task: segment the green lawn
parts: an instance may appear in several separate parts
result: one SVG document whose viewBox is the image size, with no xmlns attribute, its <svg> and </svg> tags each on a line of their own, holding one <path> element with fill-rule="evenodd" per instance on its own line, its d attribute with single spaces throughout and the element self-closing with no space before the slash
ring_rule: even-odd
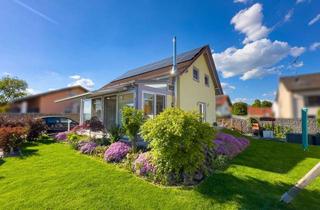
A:
<svg viewBox="0 0 320 210">
<path fill-rule="evenodd" d="M 49 143 L 27 146 L 24 152 L 25 156 L 21 158 L 7 158 L 0 163 L 0 209 L 220 209 L 282 209 L 286 208 L 293 209 L 318 209 L 320 205 L 320 177 L 300 194 L 294 202 L 288 206 L 278 202 L 281 194 L 287 190 L 320 160 L 320 148 L 313 147 L 307 152 L 303 152 L 300 145 L 253 140 L 249 148 L 234 160 L 226 171 L 215 174 L 208 178 L 200 185 L 194 188 L 160 187 L 135 176 L 125 170 L 92 157 L 82 155 L 71 149 L 67 144 Z"/>
</svg>

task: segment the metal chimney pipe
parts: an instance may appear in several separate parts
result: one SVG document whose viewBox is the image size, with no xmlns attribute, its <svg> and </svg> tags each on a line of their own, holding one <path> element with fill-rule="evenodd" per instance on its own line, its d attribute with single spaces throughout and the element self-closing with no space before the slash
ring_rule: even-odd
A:
<svg viewBox="0 0 320 210">
<path fill-rule="evenodd" d="M 174 89 L 172 92 L 172 105 L 175 107 L 179 106 L 178 105 L 178 76 L 179 76 L 177 68 L 176 49 L 176 38 L 174 35 L 173 42 L 173 64 L 171 73 L 172 75 L 172 81 Z"/>
<path fill-rule="evenodd" d="M 177 72 L 177 68 L 176 57 L 176 36 L 174 36 L 173 41 L 173 64 L 172 71 L 171 73 L 175 76 Z"/>
</svg>

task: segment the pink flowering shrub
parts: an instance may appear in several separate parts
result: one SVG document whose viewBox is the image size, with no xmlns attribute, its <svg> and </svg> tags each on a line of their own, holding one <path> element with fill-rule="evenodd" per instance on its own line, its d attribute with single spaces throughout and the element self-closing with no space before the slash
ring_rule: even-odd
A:
<svg viewBox="0 0 320 210">
<path fill-rule="evenodd" d="M 65 132 L 61 132 L 55 135 L 55 139 L 59 141 L 66 141 L 67 139 L 67 134 L 69 133 Z"/>
<path fill-rule="evenodd" d="M 86 142 L 88 143 L 84 143 L 80 148 L 81 149 L 79 149 L 81 153 L 86 154 L 92 154 L 97 145 L 95 144 L 97 143 L 91 142 Z"/>
<path fill-rule="evenodd" d="M 214 140 L 215 148 L 215 152 L 219 155 L 224 155 L 230 158 L 232 158 L 236 156 L 243 151 L 249 146 L 249 142 L 247 139 L 243 138 L 237 138 L 231 135 L 224 133 L 219 133 L 216 135 L 216 139 Z"/>
<path fill-rule="evenodd" d="M 119 162 L 128 154 L 131 149 L 131 148 L 128 144 L 121 142 L 116 142 L 112 144 L 111 144 L 107 150 L 106 150 L 104 155 L 104 159 L 109 162 Z"/>
<path fill-rule="evenodd" d="M 134 171 L 138 174 L 142 176 L 145 176 L 150 175 L 155 173 L 156 169 L 155 165 L 152 162 L 152 158 L 150 153 L 147 152 L 139 154 L 138 158 L 134 161 L 133 168 Z"/>
</svg>

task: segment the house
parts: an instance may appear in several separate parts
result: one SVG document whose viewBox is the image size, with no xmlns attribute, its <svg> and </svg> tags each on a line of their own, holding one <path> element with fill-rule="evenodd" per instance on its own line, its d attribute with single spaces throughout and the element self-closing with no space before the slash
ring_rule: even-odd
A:
<svg viewBox="0 0 320 210">
<path fill-rule="evenodd" d="M 279 83 L 276 99 L 274 107 L 275 115 L 278 118 L 301 118 L 301 109 L 304 107 L 308 108 L 308 113 L 309 117 L 315 117 L 320 106 L 320 73 L 313 74 L 309 74 L 286 77 L 280 78 Z"/>
<path fill-rule="evenodd" d="M 247 113 L 248 117 L 257 118 L 261 118 L 268 117 L 266 118 L 273 117 L 274 117 L 274 115 L 273 111 L 271 107 L 258 107 L 248 106 L 247 109 Z"/>
<path fill-rule="evenodd" d="M 228 95 L 217 95 L 216 98 L 216 111 L 217 117 L 222 118 L 227 117 L 231 117 L 232 113 L 231 114 L 232 108 L 232 104 L 230 99 Z"/>
<path fill-rule="evenodd" d="M 216 121 L 215 96 L 223 94 L 221 86 L 209 46 L 208 45 L 177 55 L 177 72 L 178 77 L 176 85 L 176 91 L 174 91 L 173 78 L 175 77 L 171 73 L 173 65 L 173 58 L 171 57 L 137 68 L 129 71 L 125 73 L 96 91 L 90 92 L 83 96 L 71 97 L 55 101 L 60 102 L 80 97 L 82 101 L 80 122 L 87 120 L 94 116 L 98 117 L 104 124 L 108 128 L 120 123 L 121 119 L 121 109 L 125 106 L 131 106 L 144 111 L 145 116 L 152 117 L 158 114 L 168 107 L 172 107 L 174 103 L 183 110 L 201 112 L 202 120 L 212 124 Z"/>
<path fill-rule="evenodd" d="M 30 113 L 53 114 L 66 114 L 64 113 L 73 114 L 80 113 L 80 99 L 76 99 L 63 102 L 58 104 L 54 102 L 54 101 L 64 97 L 68 97 L 86 93 L 89 91 L 81 86 L 71 86 L 73 87 L 68 87 L 32 95 L 20 98 L 13 101 L 10 106 L 10 112 L 17 113 Z"/>
</svg>

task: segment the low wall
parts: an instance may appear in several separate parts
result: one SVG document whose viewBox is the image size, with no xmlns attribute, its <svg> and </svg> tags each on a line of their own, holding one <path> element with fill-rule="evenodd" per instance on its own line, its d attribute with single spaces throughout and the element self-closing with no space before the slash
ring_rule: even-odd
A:
<svg viewBox="0 0 320 210">
<path fill-rule="evenodd" d="M 233 118 L 230 118 L 226 119 L 218 119 L 218 125 L 224 127 L 231 129 L 234 129 L 243 133 L 247 133 L 251 132 L 251 127 L 247 119 Z M 279 118 L 281 119 L 277 119 L 274 121 L 274 125 L 278 125 L 288 127 L 291 129 L 291 133 L 301 133 L 301 119 L 283 119 Z M 318 126 L 317 128 L 317 123 L 316 119 L 312 118 L 310 118 L 308 123 L 308 130 L 310 134 L 313 134 L 320 133 L 320 129 Z M 271 124 L 271 122 L 260 122 L 260 125 L 269 124 Z"/>
<path fill-rule="evenodd" d="M 0 113 L 0 117 L 4 117 L 12 119 L 25 118 L 30 117 L 35 118 L 45 116 L 60 116 L 69 118 L 77 122 L 81 121 L 80 120 L 80 115 L 78 114 L 49 114 L 51 115 L 36 113 L 28 113 L 24 114 L 18 113 Z"/>
</svg>

